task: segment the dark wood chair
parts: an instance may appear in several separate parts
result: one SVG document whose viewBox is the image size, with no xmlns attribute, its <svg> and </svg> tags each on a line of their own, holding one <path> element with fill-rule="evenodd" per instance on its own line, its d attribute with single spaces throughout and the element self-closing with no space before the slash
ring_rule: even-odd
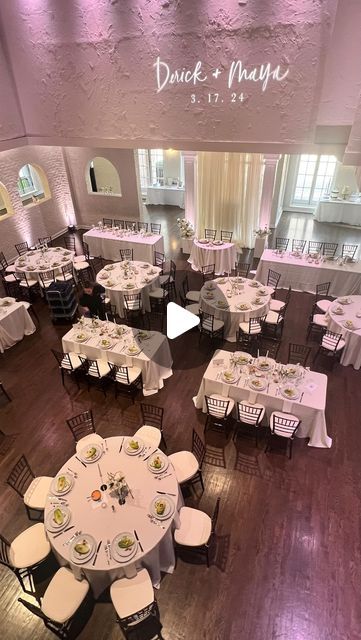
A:
<svg viewBox="0 0 361 640">
<path fill-rule="evenodd" d="M 161 224 L 157 223 L 152 223 L 150 224 L 151 232 L 158 235 L 162 234 L 161 233 Z"/>
<path fill-rule="evenodd" d="M 47 236 L 43 237 L 39 237 L 38 240 L 39 244 L 42 245 L 52 246 L 52 240 L 51 236 Z"/>
<path fill-rule="evenodd" d="M 241 322 L 239 325 L 239 331 L 237 337 L 237 339 L 241 347 L 248 351 L 248 348 L 252 354 L 255 348 L 257 348 L 262 335 L 266 316 L 264 315 L 255 318 L 251 318 L 246 322 Z"/>
<path fill-rule="evenodd" d="M 232 242 L 233 232 L 221 230 L 221 241 L 228 242 Z"/>
<path fill-rule="evenodd" d="M 213 394 L 209 396 L 205 395 L 206 407 L 206 413 L 205 432 L 209 429 L 220 431 L 223 433 L 227 431 L 228 426 L 232 411 L 234 407 L 234 400 Z"/>
<path fill-rule="evenodd" d="M 270 428 L 269 435 L 265 451 L 266 452 L 274 448 L 275 443 L 286 442 L 286 453 L 288 450 L 288 456 L 290 460 L 292 457 L 292 448 L 294 437 L 301 423 L 298 417 L 290 414 L 279 412 L 273 412 L 270 417 Z"/>
<path fill-rule="evenodd" d="M 119 249 L 121 261 L 133 261 L 133 248 L 127 248 L 125 249 Z"/>
<path fill-rule="evenodd" d="M 332 302 L 326 298 L 329 294 L 329 290 L 332 282 L 324 282 L 326 283 L 316 284 L 316 292 L 314 304 L 312 314 L 317 310 L 318 312 L 325 313 L 327 312 Z"/>
<path fill-rule="evenodd" d="M 96 432 L 92 410 L 90 409 L 70 418 L 70 419 L 65 420 L 72 434 L 76 443 L 84 437 Z"/>
<path fill-rule="evenodd" d="M 91 385 L 102 391 L 106 398 L 106 390 L 110 383 L 111 379 L 113 365 L 103 360 L 94 360 L 78 355 L 82 363 L 88 386 L 88 390 L 89 392 Z"/>
<path fill-rule="evenodd" d="M 322 251 L 323 251 L 323 255 L 330 258 L 334 258 L 338 248 L 338 243 L 325 243 L 324 241 Z"/>
<path fill-rule="evenodd" d="M 119 393 L 131 397 L 133 405 L 135 397 L 143 390 L 142 372 L 140 368 L 135 366 L 130 367 L 121 365 L 112 364 L 112 376 L 115 386 L 115 397 L 116 399 Z"/>
<path fill-rule="evenodd" d="M 242 277 L 247 278 L 249 273 L 250 267 L 250 263 L 242 262 L 235 262 L 235 275 L 239 277 Z"/>
<path fill-rule="evenodd" d="M 37 570 L 49 556 L 51 550 L 50 545 L 46 538 L 46 534 L 42 523 L 38 523 L 26 529 L 15 538 L 11 544 L 1 533 L 0 536 L 0 563 L 12 571 L 18 580 L 23 591 L 29 595 L 36 596 L 36 589 L 34 575 Z M 16 556 L 12 553 L 11 547 L 19 548 L 20 545 L 22 549 L 20 565 L 16 560 Z"/>
<path fill-rule="evenodd" d="M 299 364 L 305 367 L 311 352 L 311 347 L 294 343 L 289 343 L 288 354 L 288 361 L 287 359 L 288 364 Z"/>
<path fill-rule="evenodd" d="M 280 237 L 276 237 L 276 250 L 281 251 L 286 251 L 288 247 L 289 242 L 289 238 Z"/>
<path fill-rule="evenodd" d="M 137 221 L 137 227 L 138 231 L 144 230 L 142 231 L 148 232 L 148 222 Z"/>
<path fill-rule="evenodd" d="M 233 437 L 234 442 L 238 436 L 243 435 L 249 437 L 255 438 L 256 446 L 258 448 L 258 436 L 260 429 L 261 422 L 265 414 L 265 407 L 260 404 L 252 404 L 244 400 L 237 402 L 237 417 L 236 426 Z"/>
<path fill-rule="evenodd" d="M 216 238 L 217 230 L 213 229 L 210 229 L 206 228 L 205 231 L 205 238 L 211 240 L 215 240 Z"/>
<path fill-rule="evenodd" d="M 306 245 L 306 240 L 294 239 L 292 239 L 292 251 L 295 252 L 303 253 Z"/>
<path fill-rule="evenodd" d="M 32 511 L 38 514 L 37 520 L 42 518 L 46 500 L 46 495 L 50 490 L 50 485 L 53 478 L 45 476 L 35 476 L 24 454 L 22 455 L 12 469 L 6 481 L 18 494 L 23 500 L 29 519 L 32 519 Z"/>
<path fill-rule="evenodd" d="M 350 244 L 343 244 L 342 247 L 342 252 L 341 254 L 342 258 L 348 258 L 352 260 L 354 259 L 359 246 L 360 245 Z"/>
<path fill-rule="evenodd" d="M 267 314 L 264 320 L 262 329 L 264 334 L 274 338 L 281 338 L 282 336 L 284 325 L 286 310 L 287 312 L 288 302 L 278 311 L 270 310 Z"/>
<path fill-rule="evenodd" d="M 165 260 L 165 254 L 161 252 L 155 251 L 154 250 L 153 265 L 161 269 L 162 271 L 159 273 L 162 274 L 163 272 L 163 268 Z"/>
<path fill-rule="evenodd" d="M 164 410 L 163 408 L 151 404 L 145 403 L 141 403 L 142 426 L 151 426 L 156 428 L 160 430 L 161 436 L 161 441 L 166 449 L 166 442 L 164 436 L 163 424 Z"/>
<path fill-rule="evenodd" d="M 278 273 L 271 269 L 269 269 L 268 272 L 267 280 L 266 285 L 274 289 L 274 294 L 273 292 L 272 297 L 274 297 L 276 292 L 276 291 L 281 275 L 282 274 Z"/>
<path fill-rule="evenodd" d="M 202 275 L 203 283 L 204 283 L 215 278 L 215 264 L 208 264 L 210 265 L 206 265 L 202 266 Z"/>
<path fill-rule="evenodd" d="M 170 455 L 169 459 L 174 468 L 177 480 L 181 487 L 192 487 L 197 483 L 201 483 L 202 490 L 204 493 L 204 485 L 202 473 L 202 466 L 204 461 L 206 449 L 205 444 L 195 431 L 193 429 L 192 438 L 192 451 L 185 450 L 176 452 Z"/>
<path fill-rule="evenodd" d="M 336 360 L 340 360 L 343 350 L 345 346 L 345 341 L 342 335 L 338 333 L 328 330 L 325 331 L 318 349 L 314 357 L 313 362 L 315 362 L 319 355 L 331 356 L 332 369 Z"/>
<path fill-rule="evenodd" d="M 124 229 L 124 221 L 120 219 L 113 219 L 113 227 L 118 227 L 120 229 Z"/>
<path fill-rule="evenodd" d="M 74 288 L 75 286 L 75 282 L 73 264 L 71 263 L 61 267 L 61 276 L 60 274 L 56 276 L 56 280 L 60 282 L 66 282 L 71 283 Z"/>
<path fill-rule="evenodd" d="M 217 498 L 216 504 L 211 518 L 201 511 L 187 507 L 182 507 L 179 514 L 180 520 L 180 527 L 175 530 L 174 537 L 177 551 L 181 549 L 194 552 L 200 554 L 205 555 L 208 568 L 210 567 L 210 549 L 216 537 L 216 527 L 219 513 L 220 503 L 220 498 Z M 206 539 L 200 543 L 200 538 L 202 536 L 206 535 Z M 207 534 L 203 533 L 207 531 Z"/>
<path fill-rule="evenodd" d="M 73 236 L 66 236 L 63 238 L 64 244 L 66 249 L 70 251 L 76 252 L 76 244 L 75 237 Z"/>
<path fill-rule="evenodd" d="M 80 389 L 79 382 L 78 378 L 79 378 L 83 371 L 83 366 L 81 361 L 78 355 L 74 353 L 67 353 L 53 349 L 51 350 L 58 364 L 61 375 L 62 381 L 62 385 L 65 386 L 65 374 L 71 378 L 76 382 L 78 389 Z"/>
<path fill-rule="evenodd" d="M 176 297 L 176 290 L 175 286 L 176 274 L 176 265 L 174 261 L 170 259 L 170 265 L 168 274 L 160 275 L 159 281 L 160 279 L 160 286 L 168 291 L 169 299 L 174 300 Z"/>
<path fill-rule="evenodd" d="M 29 250 L 29 246 L 27 241 L 21 243 L 15 244 L 15 247 L 19 256 L 20 256 L 28 252 Z"/>
<path fill-rule="evenodd" d="M 112 227 L 113 224 L 113 220 L 109 218 L 103 218 L 103 225 L 105 226 Z"/>
<path fill-rule="evenodd" d="M 142 298 L 141 293 L 135 293 L 131 294 L 123 294 L 124 304 L 124 308 L 126 320 L 129 326 L 136 326 L 140 325 L 144 328 L 144 321 L 145 315 L 143 312 Z"/>
<path fill-rule="evenodd" d="M 215 318 L 214 315 L 205 312 L 200 309 L 200 317 L 199 332 L 200 330 L 199 339 L 199 343 L 202 336 L 206 336 L 213 340 L 214 338 L 223 340 L 224 332 L 224 322 Z"/>
<path fill-rule="evenodd" d="M 277 361 L 277 358 L 281 343 L 281 340 L 267 337 L 261 335 L 258 347 L 260 356 L 267 356 Z"/>
<path fill-rule="evenodd" d="M 323 243 L 322 241 L 309 241 L 308 244 L 308 253 L 322 253 Z"/>
<path fill-rule="evenodd" d="M 43 290 L 46 290 L 51 284 L 55 282 L 55 271 L 53 270 L 47 270 L 49 271 L 44 271 L 40 273 L 39 274 L 40 281 L 40 285 Z"/>
</svg>

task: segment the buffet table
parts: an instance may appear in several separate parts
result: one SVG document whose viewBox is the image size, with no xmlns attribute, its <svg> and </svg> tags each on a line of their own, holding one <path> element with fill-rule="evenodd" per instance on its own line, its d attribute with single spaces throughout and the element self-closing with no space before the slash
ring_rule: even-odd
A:
<svg viewBox="0 0 361 640">
<path fill-rule="evenodd" d="M 303 420 L 296 435 L 301 438 L 309 438 L 309 446 L 328 448 L 332 446 L 332 439 L 327 435 L 325 412 L 327 385 L 327 376 L 313 371 L 301 370 L 301 377 L 296 387 L 298 396 L 294 401 L 282 396 L 282 386 L 280 382 L 280 374 L 275 375 L 272 369 L 279 370 L 288 365 L 279 365 L 270 359 L 271 367 L 270 373 L 264 374 L 264 378 L 257 377 L 251 371 L 253 360 L 249 354 L 242 354 L 244 359 L 249 358 L 251 364 L 237 365 L 232 364 L 232 359 L 237 355 L 223 350 L 217 350 L 203 377 L 197 396 L 192 399 L 196 407 L 206 413 L 205 395 L 218 394 L 236 401 L 247 400 L 253 403 L 262 403 L 266 409 L 266 423 L 269 423 L 270 414 L 276 410 L 291 413 Z M 265 388 L 259 392 L 251 388 L 253 377 L 258 381 L 263 380 Z M 233 383 L 227 382 L 223 373 L 231 371 L 235 372 Z M 293 386 L 297 381 L 290 378 L 288 382 Z"/>
<path fill-rule="evenodd" d="M 270 287 L 263 287 L 256 281 L 239 277 L 233 277 L 231 278 L 219 278 L 209 282 L 205 283 L 201 290 L 200 297 L 200 306 L 202 310 L 213 315 L 218 319 L 224 321 L 224 337 L 227 341 L 236 342 L 240 322 L 247 322 L 251 318 L 265 315 L 269 312 L 270 298 L 273 291 Z"/>
<path fill-rule="evenodd" d="M 172 531 L 178 523 L 178 510 L 182 505 L 182 499 L 174 471 L 167 458 L 162 452 L 151 447 L 145 448 L 145 443 L 138 439 L 139 451 L 131 450 L 128 437 L 109 437 L 101 443 L 89 443 L 65 463 L 52 483 L 51 493 L 48 497 L 44 515 L 44 521 L 51 546 L 60 564 L 69 566 L 78 580 L 84 575 L 91 586 L 94 596 L 98 597 L 114 580 L 125 576 L 131 579 L 141 567 L 147 567 L 155 587 L 159 587 L 162 572 L 172 573 L 175 565 Z M 120 504 L 118 492 L 110 486 L 108 473 L 115 474 L 119 470 L 130 490 L 124 504 Z M 162 516 L 157 515 L 155 503 L 165 500 L 166 508 Z M 122 548 L 117 544 L 125 535 L 131 544 L 128 548 Z M 160 471 L 153 466 L 156 456 L 162 461 Z M 62 522 L 59 526 L 54 516 L 55 508 L 61 511 L 56 516 Z M 94 448 L 95 452 L 92 459 L 87 458 Z"/>
<path fill-rule="evenodd" d="M 345 346 L 341 356 L 341 364 L 345 366 L 352 365 L 357 370 L 361 368 L 361 296 L 347 296 L 334 301 L 327 312 L 326 316 L 328 319 L 328 329 L 336 333 L 341 333 L 345 341 Z"/>
<path fill-rule="evenodd" d="M 361 226 L 361 201 L 353 202 L 342 199 L 330 199 L 328 200 L 320 200 L 314 212 L 314 218 L 320 222 L 342 223 L 357 226 Z"/>
<path fill-rule="evenodd" d="M 83 236 L 83 240 L 88 244 L 89 248 L 90 254 L 94 256 L 100 256 L 108 260 L 119 261 L 120 257 L 120 249 L 133 249 L 133 259 L 138 260 L 146 261 L 153 264 L 154 260 L 154 251 L 164 253 L 164 243 L 163 236 L 149 232 L 145 233 L 141 232 L 129 232 L 122 230 L 101 229 L 95 228 L 86 232 Z"/>
<path fill-rule="evenodd" d="M 172 376 L 172 359 L 167 338 L 161 333 L 154 331 L 143 331 L 123 325 L 84 318 L 81 322 L 76 325 L 62 337 L 63 351 L 81 354 L 91 359 L 100 359 L 117 365 L 136 366 L 141 368 L 143 380 L 143 392 L 145 396 L 154 394 L 164 386 L 164 380 Z M 106 340 L 108 344 L 103 347 L 102 340 Z"/>
<path fill-rule="evenodd" d="M 215 273 L 218 275 L 222 275 L 226 273 L 230 274 L 235 265 L 236 259 L 236 248 L 234 244 L 220 241 L 210 241 L 203 239 L 199 240 L 195 239 L 192 246 L 190 256 L 188 260 L 194 270 L 201 271 L 204 266 L 215 264 Z"/>
<path fill-rule="evenodd" d="M 307 258 L 307 254 L 301 254 L 298 258 L 287 252 L 282 254 L 277 254 L 272 250 L 268 249 L 263 253 L 256 272 L 256 279 L 263 283 L 267 283 L 268 270 L 271 269 L 282 275 L 278 285 L 279 288 L 288 288 L 288 286 L 297 291 L 304 291 L 312 293 L 316 293 L 316 285 L 326 282 L 331 282 L 330 286 L 329 295 L 334 297 L 345 294 L 361 294 L 361 262 L 352 262 L 340 265 L 335 260 L 327 260 L 319 262 L 315 260 L 308 262 Z"/>
<path fill-rule="evenodd" d="M 23 302 L 16 302 L 14 298 L 8 297 L 0 298 L 0 352 L 3 353 L 5 349 L 10 348 L 18 342 L 22 340 L 25 335 L 30 335 L 35 332 L 36 328 Z"/>
<path fill-rule="evenodd" d="M 184 205 L 185 189 L 180 187 L 172 186 L 149 186 L 147 189 L 147 205 L 166 205 L 177 206 L 184 209 Z"/>
<path fill-rule="evenodd" d="M 106 294 L 110 299 L 111 304 L 115 305 L 120 318 L 125 316 L 124 303 L 124 294 L 137 294 L 141 292 L 143 312 L 147 311 L 150 312 L 149 292 L 155 288 L 159 287 L 159 276 L 161 269 L 146 262 L 130 261 L 124 261 L 108 265 L 97 274 L 96 281 L 105 288 Z"/>
</svg>

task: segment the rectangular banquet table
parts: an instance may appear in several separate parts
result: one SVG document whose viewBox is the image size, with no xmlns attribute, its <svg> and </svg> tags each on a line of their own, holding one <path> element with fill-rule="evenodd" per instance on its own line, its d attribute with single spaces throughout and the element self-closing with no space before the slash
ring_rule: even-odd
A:
<svg viewBox="0 0 361 640">
<path fill-rule="evenodd" d="M 314 218 L 320 222 L 342 223 L 351 225 L 360 226 L 361 224 L 361 202 L 353 202 L 341 199 L 342 200 L 336 200 L 331 199 L 327 200 L 320 200 L 314 212 Z"/>
<path fill-rule="evenodd" d="M 316 285 L 321 283 L 330 282 L 330 286 L 329 295 L 334 297 L 347 294 L 361 294 L 361 262 L 351 263 L 347 263 L 341 266 L 336 261 L 312 262 L 308 262 L 306 258 L 306 254 L 302 254 L 301 257 L 295 257 L 286 252 L 283 256 L 279 254 L 275 254 L 273 250 L 267 249 L 263 253 L 257 269 L 255 278 L 262 283 L 266 284 L 269 268 L 282 275 L 278 285 L 279 288 L 286 288 L 290 285 L 293 290 L 314 293 L 316 292 Z"/>
<path fill-rule="evenodd" d="M 230 358 L 233 354 L 219 349 L 214 355 L 203 377 L 197 396 L 192 399 L 196 407 L 206 413 L 205 395 L 216 394 L 231 398 L 236 401 L 247 400 L 253 403 L 257 402 L 263 404 L 266 409 L 266 417 L 268 422 L 271 413 L 276 410 L 294 414 L 302 420 L 296 435 L 302 438 L 309 438 L 309 446 L 328 448 L 332 446 L 332 439 L 328 436 L 326 426 L 325 411 L 327 387 L 327 376 L 317 372 L 307 370 L 304 378 L 300 386 L 300 390 L 303 395 L 302 402 L 298 400 L 292 401 L 283 398 L 277 391 L 279 384 L 270 380 L 268 387 L 263 391 L 254 391 L 249 388 L 246 380 L 249 376 L 248 367 L 236 367 L 240 376 L 238 382 L 233 384 L 228 384 L 221 379 L 221 372 L 229 367 Z M 223 361 L 223 365 L 214 364 L 214 359 Z"/>
<path fill-rule="evenodd" d="M 164 380 L 172 376 L 172 358 L 167 338 L 161 333 L 154 331 L 144 332 L 151 337 L 143 340 L 139 335 L 139 329 L 132 328 L 125 325 L 119 325 L 98 320 L 84 319 L 83 329 L 79 329 L 79 325 L 75 326 L 62 337 L 62 344 L 64 352 L 74 352 L 85 356 L 91 359 L 101 359 L 117 365 L 137 366 L 141 368 L 143 380 L 143 394 L 147 396 L 157 393 L 164 385 Z M 124 331 L 123 335 L 111 339 L 113 343 L 112 348 L 106 349 L 100 348 L 100 339 L 108 337 L 111 333 L 115 333 L 119 329 Z M 133 343 L 138 344 L 142 351 L 138 355 L 131 356 L 126 353 L 126 346 Z M 78 342 L 75 337 L 80 331 L 90 336 L 86 342 Z M 100 332 L 104 331 L 104 327 L 108 327 L 109 331 L 100 338 Z"/>
<path fill-rule="evenodd" d="M 0 299 L 0 352 L 3 353 L 5 349 L 10 348 L 18 342 L 22 340 L 25 335 L 30 335 L 35 332 L 36 328 L 23 302 L 16 302 L 14 298 L 9 297 Z"/>
<path fill-rule="evenodd" d="M 185 189 L 180 187 L 164 186 L 151 186 L 147 188 L 147 205 L 166 205 L 177 206 L 181 208 L 184 208 Z"/>
<path fill-rule="evenodd" d="M 154 260 L 154 251 L 164 253 L 164 241 L 163 236 L 158 234 L 146 235 L 142 233 L 132 232 L 115 231 L 110 229 L 100 230 L 95 228 L 88 231 L 83 235 L 84 241 L 88 244 L 91 255 L 100 256 L 108 260 L 116 261 L 120 261 L 120 249 L 124 249 L 133 248 L 133 259 L 146 262 L 153 264 Z"/>
</svg>

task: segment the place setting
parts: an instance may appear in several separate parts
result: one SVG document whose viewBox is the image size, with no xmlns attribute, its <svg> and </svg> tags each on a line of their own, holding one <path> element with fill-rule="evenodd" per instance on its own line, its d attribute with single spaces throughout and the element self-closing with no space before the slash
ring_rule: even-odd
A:
<svg viewBox="0 0 361 640">
<path fill-rule="evenodd" d="M 100 459 L 104 452 L 103 447 L 98 443 L 91 443 L 81 449 L 78 453 L 79 458 L 85 465 L 94 463 Z"/>
</svg>

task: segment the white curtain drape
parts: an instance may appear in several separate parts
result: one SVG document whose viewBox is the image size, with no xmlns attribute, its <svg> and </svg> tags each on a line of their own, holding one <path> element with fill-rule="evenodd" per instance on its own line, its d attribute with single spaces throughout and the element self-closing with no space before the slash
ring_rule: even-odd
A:
<svg viewBox="0 0 361 640">
<path fill-rule="evenodd" d="M 258 227 L 264 166 L 262 154 L 216 152 L 198 152 L 197 211 L 196 232 L 199 237 L 203 237 L 205 228 L 217 229 L 219 239 L 221 230 L 233 231 L 233 241 L 238 243 L 242 247 L 254 247 L 254 230 Z"/>
</svg>

